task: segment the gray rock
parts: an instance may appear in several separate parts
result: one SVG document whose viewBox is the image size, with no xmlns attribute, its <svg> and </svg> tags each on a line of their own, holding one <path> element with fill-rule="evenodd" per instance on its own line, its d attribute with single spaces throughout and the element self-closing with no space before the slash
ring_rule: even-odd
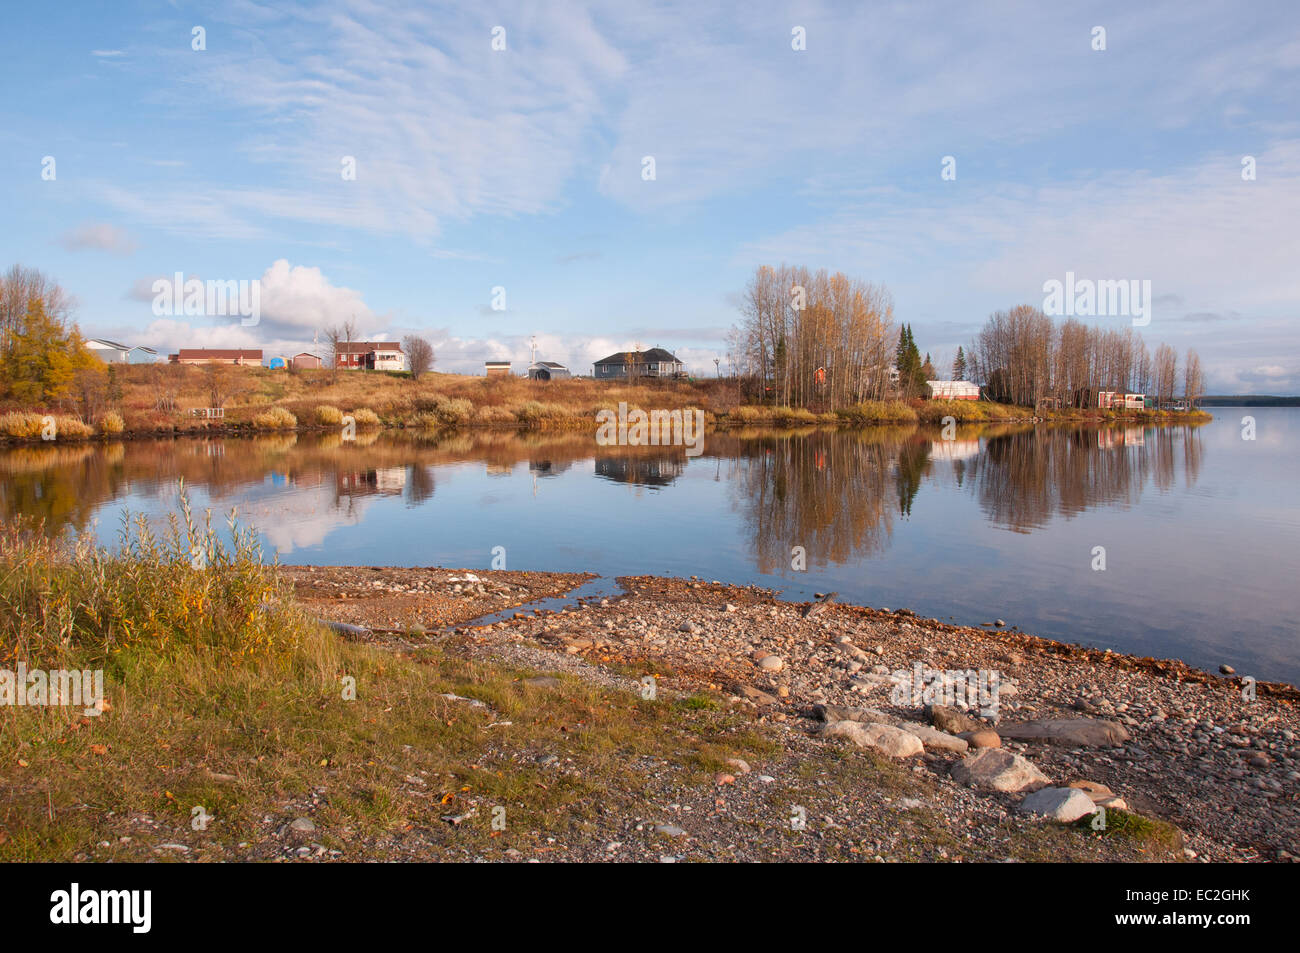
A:
<svg viewBox="0 0 1300 953">
<path fill-rule="evenodd" d="M 1023 757 L 1002 749 L 985 748 L 955 764 L 951 771 L 952 777 L 960 783 L 976 788 L 1013 793 L 1045 787 L 1050 783 L 1048 778 L 1034 765 Z"/>
<path fill-rule="evenodd" d="M 673 824 L 660 824 L 655 826 L 654 831 L 657 833 L 672 837 L 683 837 L 687 836 L 687 832 L 683 829 Z"/>
<path fill-rule="evenodd" d="M 889 725 L 874 723 L 863 723 L 852 721 L 842 721 L 828 724 L 822 730 L 823 736 L 847 738 L 856 745 L 893 758 L 906 758 L 922 754 L 924 749 L 921 740 L 914 735 Z"/>
<path fill-rule="evenodd" d="M 897 727 L 917 737 L 928 750 L 937 750 L 965 754 L 969 746 L 966 740 L 917 722 L 903 721 L 898 723 Z"/>
<path fill-rule="evenodd" d="M 877 709 L 869 708 L 856 708 L 823 703 L 814 705 L 813 710 L 816 717 L 823 722 L 831 723 L 839 721 L 851 721 L 867 723 L 894 724 L 899 720 Z"/>
<path fill-rule="evenodd" d="M 1036 719 L 1028 721 L 999 724 L 997 731 L 1003 739 L 1042 741 L 1048 743 L 1080 747 L 1109 747 L 1122 745 L 1129 740 L 1130 736 L 1127 730 L 1117 722 L 1098 719 L 1076 718 L 1072 719 Z"/>
<path fill-rule="evenodd" d="M 1028 795 L 1017 809 L 1023 813 L 1039 815 L 1063 823 L 1070 823 L 1082 817 L 1096 813 L 1098 808 L 1085 791 L 1074 788 L 1046 787 Z"/>
<path fill-rule="evenodd" d="M 779 672 L 784 668 L 784 662 L 779 656 L 773 655 L 768 655 L 759 660 L 758 665 L 762 670 L 774 673 Z"/>
<path fill-rule="evenodd" d="M 293 820 L 289 826 L 292 831 L 303 833 L 308 833 L 315 832 L 317 828 L 313 821 L 309 818 L 304 817 L 300 817 Z"/>
</svg>

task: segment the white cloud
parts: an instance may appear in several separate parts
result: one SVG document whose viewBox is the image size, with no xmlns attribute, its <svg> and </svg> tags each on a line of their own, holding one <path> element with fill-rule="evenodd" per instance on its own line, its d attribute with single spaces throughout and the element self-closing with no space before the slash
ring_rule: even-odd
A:
<svg viewBox="0 0 1300 953">
<path fill-rule="evenodd" d="M 60 240 L 63 247 L 71 251 L 95 250 L 117 255 L 131 255 L 138 246 L 125 230 L 107 223 L 86 223 L 65 233 Z"/>
</svg>

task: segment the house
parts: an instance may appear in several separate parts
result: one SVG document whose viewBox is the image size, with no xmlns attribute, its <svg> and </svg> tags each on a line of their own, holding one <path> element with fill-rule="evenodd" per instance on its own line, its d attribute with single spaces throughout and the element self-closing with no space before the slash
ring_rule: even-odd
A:
<svg viewBox="0 0 1300 953">
<path fill-rule="evenodd" d="M 127 358 L 127 363 L 134 364 L 152 364 L 157 362 L 159 357 L 158 353 L 155 349 L 144 346 L 135 346 L 128 351 Z"/>
<path fill-rule="evenodd" d="M 180 348 L 177 354 L 169 355 L 168 362 L 186 365 L 209 364 L 251 365 L 260 366 L 263 355 L 262 349 L 238 349 Z"/>
<path fill-rule="evenodd" d="M 400 371 L 405 369 L 405 359 L 400 344 L 395 342 L 339 342 L 334 349 L 337 367 L 345 369 L 357 369 Z"/>
<path fill-rule="evenodd" d="M 500 376 L 509 376 L 511 371 L 511 361 L 485 361 L 485 373 L 488 378 Z"/>
<path fill-rule="evenodd" d="M 611 379 L 638 376 L 661 377 L 679 377 L 685 374 L 684 364 L 668 351 L 662 348 L 655 347 L 646 351 L 618 352 L 594 363 L 594 376 L 598 379 Z"/>
<path fill-rule="evenodd" d="M 979 400 L 980 390 L 977 384 L 966 381 L 931 380 L 926 382 L 929 387 L 932 400 Z"/>
<path fill-rule="evenodd" d="M 289 361 L 290 367 L 295 370 L 310 369 L 318 369 L 322 367 L 322 359 L 317 355 L 306 352 L 300 352 L 292 357 Z"/>
<path fill-rule="evenodd" d="M 1139 393 L 1123 393 L 1112 391 L 1099 391 L 1098 396 L 1098 408 L 1103 409 L 1130 410 L 1142 410 L 1148 407 L 1146 395 Z"/>
<path fill-rule="evenodd" d="M 529 379 L 547 381 L 568 378 L 572 376 L 568 368 L 561 364 L 554 362 L 543 361 L 532 364 L 529 368 L 528 373 Z"/>
<path fill-rule="evenodd" d="M 131 350 L 130 346 L 103 339 L 90 339 L 85 342 L 85 347 L 97 357 L 106 363 L 128 363 L 128 355 Z"/>
</svg>

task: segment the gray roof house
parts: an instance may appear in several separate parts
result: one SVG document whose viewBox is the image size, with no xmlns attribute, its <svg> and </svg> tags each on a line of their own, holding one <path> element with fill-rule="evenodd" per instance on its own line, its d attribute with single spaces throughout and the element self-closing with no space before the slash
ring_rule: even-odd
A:
<svg viewBox="0 0 1300 953">
<path fill-rule="evenodd" d="M 609 379 L 639 376 L 664 377 L 679 377 L 685 374 L 684 364 L 677 359 L 673 354 L 662 348 L 657 347 L 644 351 L 618 352 L 594 363 L 594 376 L 598 379 Z"/>
<path fill-rule="evenodd" d="M 571 377 L 571 373 L 567 367 L 556 362 L 540 361 L 529 366 L 528 375 L 530 379 L 545 381 L 561 379 Z"/>
</svg>

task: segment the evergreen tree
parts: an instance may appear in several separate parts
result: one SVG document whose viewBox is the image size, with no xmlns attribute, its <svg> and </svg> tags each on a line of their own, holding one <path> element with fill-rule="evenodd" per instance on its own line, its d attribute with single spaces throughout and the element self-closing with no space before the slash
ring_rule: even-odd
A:
<svg viewBox="0 0 1300 953">
<path fill-rule="evenodd" d="M 960 381 L 965 379 L 967 368 L 966 361 L 963 349 L 960 344 L 953 365 L 953 379 Z"/>
</svg>

